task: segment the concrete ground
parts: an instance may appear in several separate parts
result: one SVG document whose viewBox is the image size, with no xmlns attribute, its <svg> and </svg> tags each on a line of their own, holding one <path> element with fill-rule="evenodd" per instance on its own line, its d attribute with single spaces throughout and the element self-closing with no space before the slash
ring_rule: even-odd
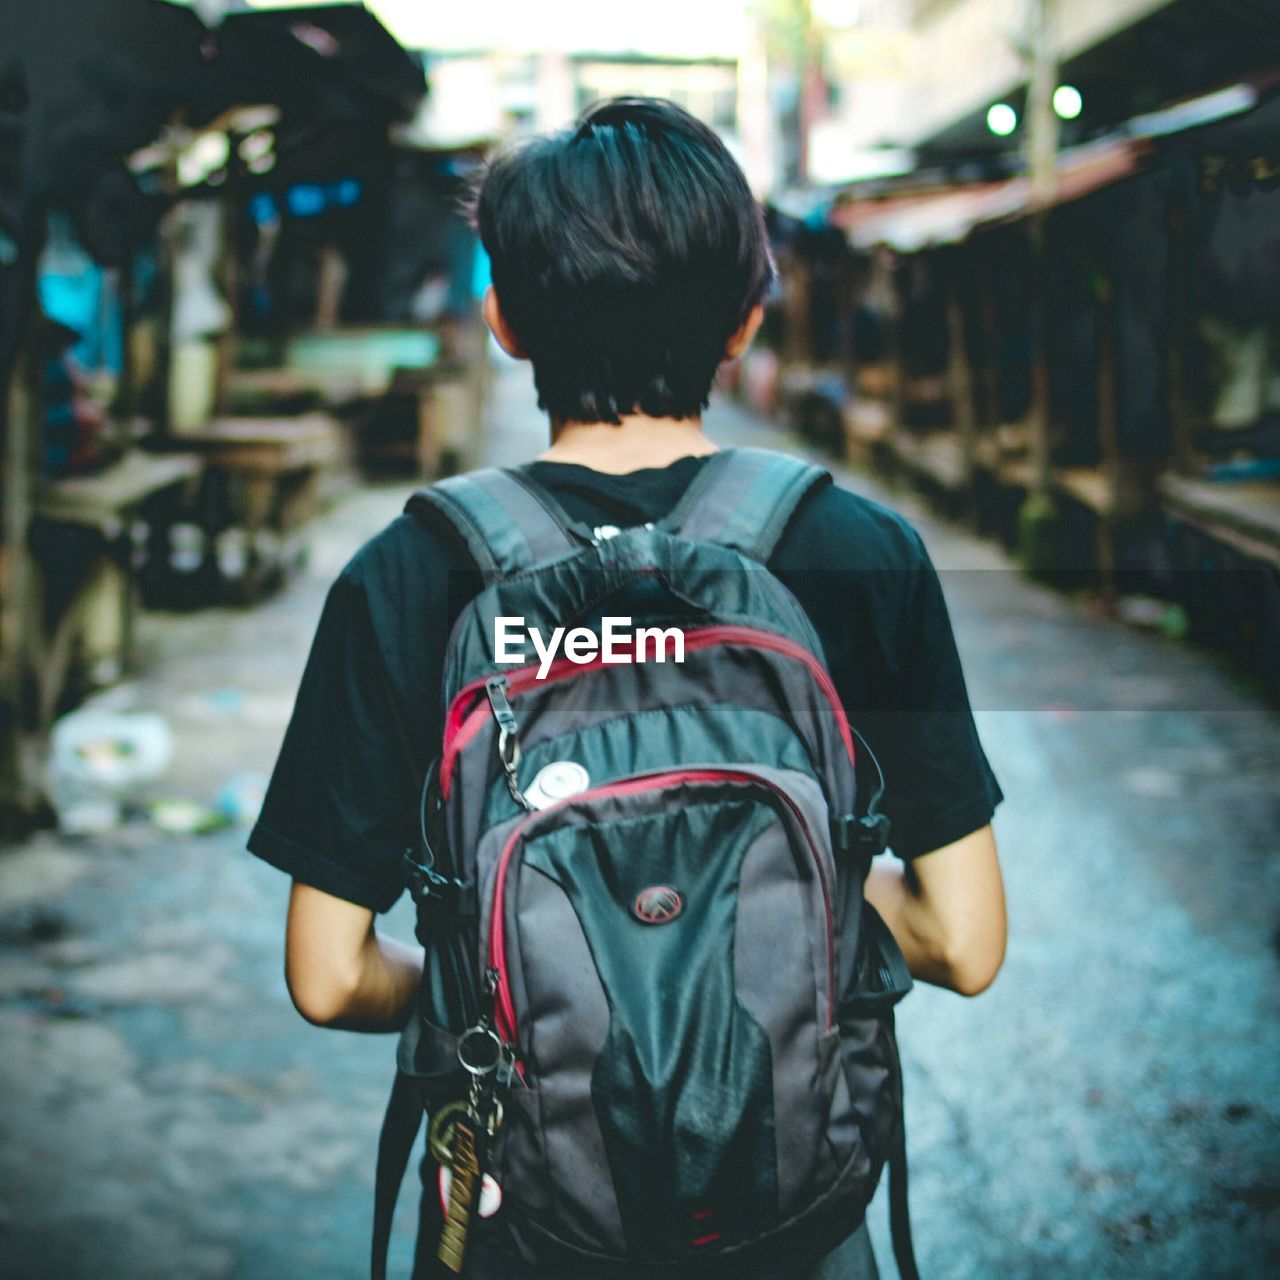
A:
<svg viewBox="0 0 1280 1280">
<path fill-rule="evenodd" d="M 910 502 L 845 474 L 843 481 L 904 508 L 920 525 L 944 576 L 985 744 L 1008 798 L 997 819 L 1012 912 L 1008 963 L 993 990 L 973 1002 L 921 987 L 902 1009 L 917 1245 L 925 1280 L 1259 1277 L 1280 1274 L 1280 1029 L 1276 938 L 1280 912 L 1280 723 L 1248 686 L 1208 655 L 1123 627 L 1020 577 L 997 549 L 929 519 Z M 339 1280 L 364 1273 L 376 1132 L 392 1068 L 392 1039 L 310 1029 L 292 1012 L 280 973 L 285 878 L 243 852 L 244 830 L 167 837 L 141 819 L 91 839 L 41 835 L 0 858 L 0 1276 L 18 1280 Z M 400 508 L 404 489 L 359 489 L 316 526 L 308 573 L 260 608 L 145 619 L 145 675 L 109 696 L 113 704 L 163 711 L 176 731 L 177 758 L 155 793 L 211 801 L 231 774 L 270 770 L 326 587 L 351 552 Z M 541 431 L 523 376 L 501 376 L 484 451 L 503 460 L 531 456 Z M 724 405 L 707 422 L 721 442 L 779 441 L 778 434 Z M 882 1203 L 870 1215 L 886 1277 L 891 1276 Z M 400 1219 L 394 1256 L 404 1275 L 413 1215 Z M 407 937 L 410 921 L 400 906 L 389 926 Z"/>
</svg>

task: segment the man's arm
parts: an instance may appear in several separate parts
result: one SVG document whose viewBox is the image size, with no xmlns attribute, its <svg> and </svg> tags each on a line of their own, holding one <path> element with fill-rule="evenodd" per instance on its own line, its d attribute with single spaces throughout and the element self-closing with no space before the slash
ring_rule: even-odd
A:
<svg viewBox="0 0 1280 1280">
<path fill-rule="evenodd" d="M 1004 957 L 1006 926 L 1003 887 L 993 833 L 989 826 L 905 865 L 889 857 L 876 860 L 866 883 L 866 894 L 891 929 L 915 977 L 969 996 L 979 994 L 993 982 Z M 364 1031 L 398 1030 L 408 1015 L 422 975 L 422 950 L 377 935 L 373 912 L 295 880 L 291 891 L 286 938 L 286 979 L 292 999 L 302 1016 L 318 1026 Z"/>
<path fill-rule="evenodd" d="M 290 996 L 301 1015 L 315 1025 L 357 1031 L 394 1031 L 406 1021 L 421 979 L 423 960 L 422 949 L 377 936 L 374 912 L 295 880 L 291 891 L 286 932 L 285 973 Z"/>
<path fill-rule="evenodd" d="M 865 885 L 866 896 L 887 923 L 916 978 L 973 997 L 991 985 L 1004 959 L 1007 928 L 1003 884 L 993 831 L 990 824 L 961 839 L 904 864 L 889 856 L 875 860 Z"/>
</svg>

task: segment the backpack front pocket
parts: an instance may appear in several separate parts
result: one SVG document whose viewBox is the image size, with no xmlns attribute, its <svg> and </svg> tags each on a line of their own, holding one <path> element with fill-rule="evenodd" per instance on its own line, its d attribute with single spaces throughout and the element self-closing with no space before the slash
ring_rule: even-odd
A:
<svg viewBox="0 0 1280 1280">
<path fill-rule="evenodd" d="M 810 777 L 766 770 L 708 767 L 655 773 L 611 783 L 526 818 L 509 831 L 492 877 L 487 935 L 499 1032 L 514 1046 L 527 1083 L 539 1091 L 539 1141 L 563 1238 L 636 1259 L 689 1256 L 753 1238 L 782 1222 L 830 1170 L 825 1135 L 833 1079 L 822 1048 L 834 1020 L 834 929 L 831 912 L 833 868 L 820 791 Z"/>
</svg>

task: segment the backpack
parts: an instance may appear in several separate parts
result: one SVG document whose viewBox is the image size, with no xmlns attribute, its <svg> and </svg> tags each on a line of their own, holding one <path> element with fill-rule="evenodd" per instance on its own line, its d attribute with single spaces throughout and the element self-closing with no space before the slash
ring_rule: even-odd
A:
<svg viewBox="0 0 1280 1280">
<path fill-rule="evenodd" d="M 397 1190 L 425 1115 L 431 1152 L 441 1161 L 441 1218 L 421 1223 L 420 1248 L 440 1255 L 439 1275 L 463 1271 L 474 1231 L 505 1255 L 557 1272 L 695 1277 L 774 1277 L 823 1257 L 859 1225 L 888 1159 L 892 1234 L 902 1276 L 915 1277 L 907 1223 L 902 1088 L 892 1009 L 912 983 L 899 949 L 862 891 L 869 864 L 888 839 L 878 764 L 848 723 L 811 623 L 792 594 L 764 567 L 800 501 L 830 476 L 812 465 L 761 449 L 728 449 L 712 455 L 667 518 L 635 528 L 583 527 L 521 470 L 489 470 L 453 477 L 413 496 L 406 510 L 457 530 L 481 573 L 484 586 L 456 620 L 445 659 L 443 745 L 423 784 L 419 841 L 404 863 L 426 957 L 420 1000 L 398 1043 L 397 1074 L 380 1141 L 371 1271 L 382 1280 Z M 502 634 L 517 619 L 546 638 L 563 626 L 564 654 L 502 664 Z"/>
</svg>

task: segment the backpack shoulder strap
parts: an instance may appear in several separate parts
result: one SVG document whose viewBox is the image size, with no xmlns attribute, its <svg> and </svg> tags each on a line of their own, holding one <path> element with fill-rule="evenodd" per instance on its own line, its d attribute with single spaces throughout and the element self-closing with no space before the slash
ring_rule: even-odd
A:
<svg viewBox="0 0 1280 1280">
<path fill-rule="evenodd" d="M 395 1210 L 401 1186 L 424 1118 L 423 1107 L 413 1080 L 403 1072 L 397 1071 L 379 1139 L 377 1158 L 374 1215 L 371 1246 L 371 1280 L 386 1280 L 387 1263 Z"/>
<path fill-rule="evenodd" d="M 591 541 L 591 534 L 564 514 L 552 498 L 517 470 L 491 468 L 448 478 L 413 494 L 405 507 L 408 512 L 422 516 L 428 508 L 443 516 L 461 537 L 485 578 L 502 578 L 570 552 Z"/>
<path fill-rule="evenodd" d="M 762 564 L 768 561 L 799 504 L 814 488 L 831 482 L 831 474 L 821 467 L 781 453 L 759 448 L 726 448 L 714 454 L 661 526 L 686 538 L 729 546 Z"/>
</svg>

